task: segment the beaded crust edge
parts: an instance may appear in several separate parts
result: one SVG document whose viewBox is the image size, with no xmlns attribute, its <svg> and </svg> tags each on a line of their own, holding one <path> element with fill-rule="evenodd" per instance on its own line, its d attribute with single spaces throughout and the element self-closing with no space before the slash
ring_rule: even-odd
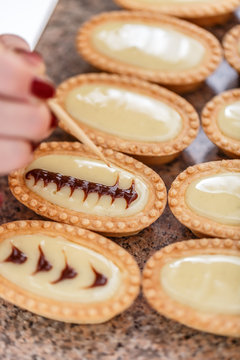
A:
<svg viewBox="0 0 240 360">
<path fill-rule="evenodd" d="M 189 208 L 185 202 L 185 191 L 191 182 L 201 177 L 221 173 L 225 171 L 233 171 L 240 172 L 240 160 L 223 160 L 221 161 L 216 161 L 199 164 L 187 168 L 186 170 L 179 174 L 172 184 L 168 196 L 168 202 L 171 210 L 174 215 L 180 222 L 191 230 L 201 234 L 207 235 L 213 237 L 228 238 L 236 240 L 240 240 L 240 226 L 232 226 L 219 223 L 202 216 L 196 214 Z"/>
<path fill-rule="evenodd" d="M 142 280 L 143 292 L 148 302 L 156 311 L 165 316 L 181 323 L 199 330 L 221 335 L 240 337 L 240 315 L 211 314 L 197 311 L 189 306 L 179 303 L 166 294 L 160 283 L 159 278 L 160 269 L 168 262 L 179 257 L 200 254 L 208 254 L 212 255 L 217 254 L 236 255 L 240 256 L 240 241 L 235 241 L 228 239 L 204 239 L 197 240 L 190 240 L 175 243 L 165 247 L 155 253 L 147 262 L 143 271 Z"/>
<path fill-rule="evenodd" d="M 96 67 L 110 72 L 134 76 L 157 83 L 172 86 L 180 86 L 198 84 L 205 80 L 218 66 L 222 58 L 222 51 L 221 46 L 217 39 L 209 32 L 197 26 L 186 21 L 180 20 L 176 18 L 149 12 L 137 11 L 117 11 L 113 12 L 108 12 L 95 16 L 87 22 L 79 29 L 76 40 L 77 51 L 83 56 L 85 60 L 89 62 Z M 158 71 L 150 70 L 133 66 L 110 58 L 96 51 L 90 43 L 90 38 L 92 30 L 101 23 L 109 21 L 109 19 L 126 21 L 127 20 L 142 20 L 146 22 L 150 21 L 165 24 L 169 24 L 187 34 L 199 40 L 200 39 L 210 54 L 200 67 L 196 69 L 181 72 L 181 73 Z"/>
<path fill-rule="evenodd" d="M 53 222 L 32 220 L 24 220 L 4 224 L 0 226 L 0 241 L 17 234 L 32 234 L 40 231 L 51 236 L 61 235 L 71 242 L 79 244 L 100 253 L 113 261 L 121 269 L 128 272 L 128 276 L 124 276 L 124 288 L 118 293 L 122 296 L 116 294 L 110 299 L 102 303 L 95 303 L 89 304 L 65 302 L 57 301 L 39 296 L 21 288 L 0 276 L 0 296 L 13 304 L 37 314 L 53 319 L 61 321 L 77 323 L 99 323 L 104 322 L 122 312 L 130 306 L 138 295 L 140 287 L 140 271 L 135 260 L 128 252 L 112 241 L 98 234 L 73 226 Z"/>
<path fill-rule="evenodd" d="M 233 68 L 235 68 L 240 74 L 240 54 L 237 50 L 237 45 L 240 44 L 240 25 L 237 25 L 227 32 L 223 39 L 223 43 L 224 53 L 226 59 Z"/>
<path fill-rule="evenodd" d="M 183 128 L 177 137 L 168 141 L 162 142 L 143 142 L 123 139 L 117 136 L 106 133 L 73 119 L 76 124 L 80 124 L 85 133 L 98 145 L 111 148 L 115 150 L 135 155 L 154 156 L 164 156 L 180 152 L 188 146 L 196 138 L 199 128 L 199 121 L 198 116 L 194 108 L 184 99 L 178 95 L 168 90 L 157 85 L 150 84 L 141 80 L 126 76 L 111 75 L 103 73 L 98 74 L 85 74 L 73 77 L 65 81 L 58 87 L 56 97 L 59 104 L 65 109 L 64 100 L 67 93 L 75 87 L 85 84 L 100 83 L 118 86 L 150 96 L 165 103 L 176 110 L 181 115 L 183 122 Z M 73 134 L 61 120 L 59 126 L 69 133 Z"/>
<path fill-rule="evenodd" d="M 220 148 L 236 157 L 240 157 L 240 142 L 236 139 L 231 138 L 223 134 L 217 124 L 217 119 L 218 113 L 221 107 L 235 101 L 240 101 L 240 89 L 232 89 L 234 90 L 226 91 L 219 95 L 214 97 L 211 101 L 207 103 L 202 112 L 202 123 L 203 129 L 206 134 L 210 140 Z"/>
<path fill-rule="evenodd" d="M 75 225 L 102 233 L 111 233 L 111 236 L 124 236 L 129 234 L 138 232 L 151 224 L 160 217 L 166 205 L 167 197 L 165 185 L 160 176 L 147 166 L 136 160 L 124 154 L 115 152 L 110 149 L 101 149 L 105 157 L 111 162 L 126 170 L 143 178 L 149 189 L 149 200 L 142 212 L 125 218 L 121 217 L 115 217 L 91 215 L 60 207 L 60 206 L 53 204 L 37 195 L 26 186 L 24 179 L 24 169 L 17 170 L 9 175 L 9 183 L 10 189 L 13 194 L 20 202 L 40 215 L 44 216 L 53 220 Z M 51 142 L 41 144 L 34 154 L 35 159 L 42 156 L 50 154 L 66 154 L 78 156 L 85 155 L 96 160 L 96 155 L 87 150 L 85 146 L 78 142 Z"/>
</svg>

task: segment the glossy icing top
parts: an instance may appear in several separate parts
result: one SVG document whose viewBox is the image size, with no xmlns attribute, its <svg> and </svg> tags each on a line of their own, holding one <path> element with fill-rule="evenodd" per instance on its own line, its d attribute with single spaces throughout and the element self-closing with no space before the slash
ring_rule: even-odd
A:
<svg viewBox="0 0 240 360">
<path fill-rule="evenodd" d="M 238 140 L 240 140 L 240 101 L 236 101 L 221 108 L 218 114 L 217 120 L 218 124 L 218 125 L 223 134 L 231 138 Z"/>
</svg>

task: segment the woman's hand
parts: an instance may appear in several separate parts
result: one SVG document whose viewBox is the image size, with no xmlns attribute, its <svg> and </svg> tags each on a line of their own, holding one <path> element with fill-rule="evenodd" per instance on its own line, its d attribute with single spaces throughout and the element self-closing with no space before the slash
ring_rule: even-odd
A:
<svg viewBox="0 0 240 360">
<path fill-rule="evenodd" d="M 54 95 L 54 87 L 42 74 L 44 70 L 44 64 L 40 55 L 34 52 L 30 52 L 28 45 L 24 40 L 16 36 L 2 35 L 0 38 L 0 175 L 4 175 L 15 169 L 25 166 L 31 161 L 34 144 L 48 136 L 57 124 L 56 118 L 51 113 L 44 101 Z"/>
</svg>

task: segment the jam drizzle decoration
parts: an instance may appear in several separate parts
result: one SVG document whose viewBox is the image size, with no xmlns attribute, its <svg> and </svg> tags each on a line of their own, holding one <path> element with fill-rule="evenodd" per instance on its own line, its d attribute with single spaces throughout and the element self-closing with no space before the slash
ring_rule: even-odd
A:
<svg viewBox="0 0 240 360">
<path fill-rule="evenodd" d="M 40 245 L 39 246 L 39 251 L 40 253 L 36 269 L 34 273 L 32 274 L 34 275 L 39 272 L 44 271 L 50 271 L 52 268 L 52 266 L 47 260 Z"/>
<path fill-rule="evenodd" d="M 106 285 L 108 281 L 107 277 L 104 277 L 106 276 L 98 272 L 97 271 L 92 265 L 91 267 L 95 275 L 95 279 L 92 285 L 91 285 L 87 288 L 92 288 Z"/>
<path fill-rule="evenodd" d="M 11 262 L 15 264 L 22 264 L 26 262 L 27 258 L 27 256 L 20 250 L 15 246 L 12 244 L 11 243 L 12 247 L 12 251 L 10 255 L 3 261 L 6 262 Z"/>
<path fill-rule="evenodd" d="M 72 279 L 76 277 L 78 274 L 75 270 L 75 269 L 68 265 L 66 255 L 64 251 L 63 252 L 65 259 L 65 267 L 62 271 L 59 278 L 51 283 L 52 284 L 56 284 L 60 282 L 68 279 Z"/>
<path fill-rule="evenodd" d="M 128 189 L 123 189 L 119 188 L 119 176 L 117 179 L 116 183 L 112 186 L 105 185 L 92 182 L 85 180 L 78 179 L 74 177 L 70 176 L 66 176 L 61 174 L 41 169 L 33 169 L 26 173 L 25 178 L 29 180 L 31 175 L 34 179 L 35 183 L 33 184 L 36 185 L 42 179 L 45 188 L 49 183 L 55 183 L 57 188 L 57 192 L 61 190 L 64 186 L 68 186 L 70 189 L 70 197 L 76 189 L 84 191 L 84 197 L 83 201 L 85 201 L 88 195 L 92 193 L 97 193 L 100 199 L 104 195 L 109 195 L 112 199 L 112 204 L 116 198 L 124 198 L 126 201 L 126 208 L 128 208 L 133 201 L 137 199 L 138 195 L 135 189 L 135 183 L 133 179 L 131 185 Z"/>
</svg>

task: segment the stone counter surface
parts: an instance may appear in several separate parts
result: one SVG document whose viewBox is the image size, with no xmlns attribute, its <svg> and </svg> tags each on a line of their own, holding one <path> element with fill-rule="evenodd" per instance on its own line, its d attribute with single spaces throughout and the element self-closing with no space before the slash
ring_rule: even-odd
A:
<svg viewBox="0 0 240 360">
<path fill-rule="evenodd" d="M 132 306 L 126 311 L 105 324 L 97 325 L 75 325 L 49 320 L 18 308 L 0 299 L 0 359 L 15 360 L 59 360 L 126 360 L 130 359 L 145 360 L 178 360 L 182 359 L 193 360 L 240 360 L 240 339 L 222 337 L 196 331 L 157 314 L 147 303 L 141 294 Z M 61 0 L 39 44 L 38 49 L 43 55 L 46 61 L 49 76 L 58 84 L 68 77 L 81 73 L 98 71 L 83 61 L 76 52 L 74 44 L 77 30 L 79 26 L 93 15 L 104 11 L 109 11 L 119 9 L 111 0 Z M 194 238 L 193 234 L 176 220 L 167 207 L 161 217 L 153 225 L 136 235 L 129 238 L 122 238 L 116 241 L 133 255 L 142 269 L 147 259 L 156 251 L 162 247 L 174 242 Z M 154 168 L 162 177 L 168 189 L 177 175 L 187 167 L 196 163 L 222 159 L 226 157 L 206 138 L 201 130 L 199 135 L 192 145 L 175 161 L 160 168 Z M 200 90 L 185 96 L 200 112 L 206 102 L 210 100 L 217 93 L 230 88 L 239 87 L 239 78 L 234 70 L 225 62 Z M 0 182 L 0 188 L 5 194 L 5 201 L 0 211 L 0 223 L 23 219 L 42 219 L 14 199 L 9 190 L 6 177 L 1 177 Z M 226 31 L 239 22 L 240 10 L 225 26 L 219 26 L 209 29 L 221 40 Z M 60 141 L 66 140 L 73 141 L 72 137 L 57 128 L 49 139 Z"/>
</svg>

